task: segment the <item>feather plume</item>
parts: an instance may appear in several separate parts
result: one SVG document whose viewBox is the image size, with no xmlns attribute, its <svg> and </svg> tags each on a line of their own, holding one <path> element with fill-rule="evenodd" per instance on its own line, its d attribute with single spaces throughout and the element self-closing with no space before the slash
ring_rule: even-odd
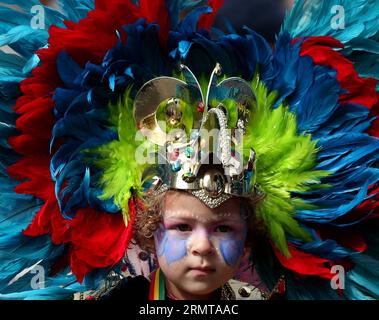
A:
<svg viewBox="0 0 379 320">
<path fill-rule="evenodd" d="M 139 164 L 136 158 L 137 149 L 144 143 L 144 139 L 137 139 L 138 128 L 134 117 L 133 102 L 129 95 L 130 91 L 127 91 L 123 100 L 119 100 L 117 104 L 109 106 L 111 126 L 116 130 L 118 138 L 109 143 L 84 152 L 92 159 L 94 165 L 103 172 L 99 180 L 99 186 L 102 190 L 102 194 L 98 197 L 101 199 L 113 199 L 116 205 L 122 210 L 126 225 L 129 219 L 128 201 L 134 193 L 136 195 L 141 193 L 143 184 L 142 175 L 148 164 L 147 162 Z"/>
<path fill-rule="evenodd" d="M 297 133 L 296 115 L 290 112 L 287 106 L 281 104 L 276 108 L 274 108 L 277 96 L 275 92 L 269 94 L 264 85 L 256 79 L 252 83 L 252 88 L 255 93 L 257 102 L 251 113 L 244 140 L 244 153 L 246 157 L 251 147 L 256 151 L 256 181 L 260 188 L 265 194 L 265 199 L 257 206 L 257 215 L 266 223 L 270 237 L 283 254 L 289 256 L 287 245 L 287 235 L 307 241 L 312 239 L 305 229 L 301 227 L 295 217 L 298 206 L 302 201 L 292 199 L 292 192 L 305 192 L 315 186 L 320 186 L 320 179 L 328 175 L 328 171 L 316 170 L 316 142 L 311 140 L 311 136 Z"/>
</svg>

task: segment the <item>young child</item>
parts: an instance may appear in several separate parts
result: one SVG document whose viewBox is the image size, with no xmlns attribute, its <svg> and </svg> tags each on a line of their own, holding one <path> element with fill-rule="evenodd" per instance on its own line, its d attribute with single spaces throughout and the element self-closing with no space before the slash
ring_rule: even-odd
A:
<svg viewBox="0 0 379 320">
<path fill-rule="evenodd" d="M 234 277 L 240 265 L 242 257 L 253 243 L 253 231 L 251 227 L 254 216 L 253 208 L 247 199 L 231 198 L 212 210 L 199 199 L 187 192 L 179 191 L 168 191 L 150 200 L 149 209 L 138 213 L 135 224 L 135 236 L 139 245 L 147 251 L 156 255 L 159 269 L 152 274 L 150 285 L 145 277 L 126 278 L 114 289 L 104 295 L 101 299 L 149 298 L 165 298 L 177 300 L 185 300 L 234 299 L 239 298 L 262 299 L 266 297 L 264 293 L 250 284 L 233 281 L 231 286 L 228 281 Z M 158 292 L 158 297 L 154 296 L 154 290 Z"/>
</svg>

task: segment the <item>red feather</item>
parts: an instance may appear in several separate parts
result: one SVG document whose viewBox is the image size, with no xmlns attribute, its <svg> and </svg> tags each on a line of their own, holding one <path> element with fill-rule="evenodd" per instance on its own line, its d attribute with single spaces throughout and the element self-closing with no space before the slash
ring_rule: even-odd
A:
<svg viewBox="0 0 379 320">
<path fill-rule="evenodd" d="M 200 18 L 198 23 L 197 26 L 198 29 L 205 29 L 209 30 L 212 26 L 214 22 L 215 16 L 219 9 L 220 9 L 224 2 L 224 0 L 209 0 L 208 2 L 208 6 L 212 8 L 213 11 L 210 13 L 203 14 Z"/>
<path fill-rule="evenodd" d="M 165 0 L 141 0 L 139 3 L 141 13 L 146 19 L 148 23 L 155 22 L 160 26 L 159 33 L 160 43 L 163 48 L 166 47 L 169 30 L 170 28 L 168 12 L 165 4 Z"/>
<path fill-rule="evenodd" d="M 22 96 L 17 100 L 14 110 L 20 114 L 16 125 L 22 134 L 10 138 L 9 142 L 16 152 L 24 156 L 7 170 L 14 179 L 25 180 L 16 187 L 15 192 L 34 195 L 45 202 L 24 232 L 25 235 L 33 237 L 50 234 L 54 244 L 66 244 L 70 249 L 68 254 L 72 270 L 80 282 L 86 274 L 93 269 L 113 266 L 121 259 L 131 238 L 136 207 L 142 204 L 137 200 L 129 202 L 130 218 L 128 227 L 126 227 L 121 215 L 102 213 L 89 208 L 78 210 L 73 220 L 65 220 L 60 211 L 55 195 L 55 186 L 50 174 L 49 164 L 51 157 L 49 147 L 52 129 L 56 120 L 52 112 L 54 104 L 52 97 L 56 88 L 63 85 L 57 73 L 56 58 L 63 49 L 81 66 L 88 62 L 100 63 L 108 50 L 114 46 L 118 39 L 115 29 L 119 31 L 122 39 L 127 39 L 121 26 L 133 22 L 147 14 L 147 21 L 154 20 L 161 24 L 161 34 L 168 33 L 168 19 L 163 0 L 153 1 L 154 5 L 159 6 L 159 14 L 152 16 L 146 1 L 142 1 L 142 8 L 137 7 L 129 1 L 119 0 L 110 1 L 96 0 L 96 10 L 89 12 L 88 16 L 77 23 L 65 21 L 66 28 L 51 27 L 49 31 L 49 47 L 37 51 L 41 64 L 32 72 L 32 76 L 21 83 Z"/>
<path fill-rule="evenodd" d="M 333 276 L 328 265 L 332 264 L 331 260 L 326 259 L 307 253 L 301 251 L 290 245 L 289 249 L 291 256 L 290 258 L 286 258 L 273 244 L 274 251 L 276 256 L 281 264 L 286 268 L 293 271 L 298 274 L 303 275 L 312 276 L 316 276 L 327 279 L 331 279 Z"/>
<path fill-rule="evenodd" d="M 342 88 L 347 90 L 349 92 L 340 96 L 340 103 L 355 103 L 363 105 L 371 109 L 374 105 L 378 103 L 378 97 L 376 91 L 376 80 L 372 78 L 361 78 L 355 70 L 353 63 L 346 58 L 340 53 L 334 50 L 333 47 L 343 48 L 343 45 L 337 40 L 329 36 L 307 37 L 301 46 L 301 56 L 308 55 L 313 59 L 314 63 L 331 67 L 337 71 L 337 78 L 340 83 Z"/>
</svg>

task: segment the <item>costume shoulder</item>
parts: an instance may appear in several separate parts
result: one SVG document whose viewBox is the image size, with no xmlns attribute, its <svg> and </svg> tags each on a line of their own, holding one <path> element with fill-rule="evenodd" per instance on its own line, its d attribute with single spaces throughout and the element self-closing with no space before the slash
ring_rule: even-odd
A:
<svg viewBox="0 0 379 320">
<path fill-rule="evenodd" d="M 266 300 L 266 293 L 249 283 L 243 282 L 233 279 L 232 279 L 228 281 L 228 282 L 235 296 L 236 301 L 237 300 Z"/>
<path fill-rule="evenodd" d="M 235 279 L 228 280 L 228 284 L 233 292 L 235 300 L 286 300 L 285 289 L 285 283 L 283 279 L 279 280 L 276 285 L 270 292 L 265 290 L 246 282 L 242 282 Z"/>
</svg>

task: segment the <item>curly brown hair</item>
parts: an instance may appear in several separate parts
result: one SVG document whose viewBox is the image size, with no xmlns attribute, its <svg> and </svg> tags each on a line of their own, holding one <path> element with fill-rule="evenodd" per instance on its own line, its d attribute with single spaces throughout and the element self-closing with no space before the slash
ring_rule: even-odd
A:
<svg viewBox="0 0 379 320">
<path fill-rule="evenodd" d="M 141 249 L 151 253 L 155 253 L 155 247 L 153 235 L 158 228 L 162 220 L 162 214 L 164 202 L 167 193 L 173 191 L 167 191 L 155 197 L 148 197 L 144 198 L 144 210 L 137 210 L 133 233 L 133 237 Z M 258 234 L 260 238 L 266 234 L 266 229 L 263 222 L 259 219 L 257 217 L 255 213 L 255 208 L 257 203 L 262 200 L 262 196 L 253 195 L 250 197 L 240 198 L 240 204 L 246 213 L 245 217 L 248 228 L 247 236 L 245 246 L 250 248 L 254 247 Z M 174 191 L 177 192 L 184 192 L 182 191 Z"/>
</svg>

